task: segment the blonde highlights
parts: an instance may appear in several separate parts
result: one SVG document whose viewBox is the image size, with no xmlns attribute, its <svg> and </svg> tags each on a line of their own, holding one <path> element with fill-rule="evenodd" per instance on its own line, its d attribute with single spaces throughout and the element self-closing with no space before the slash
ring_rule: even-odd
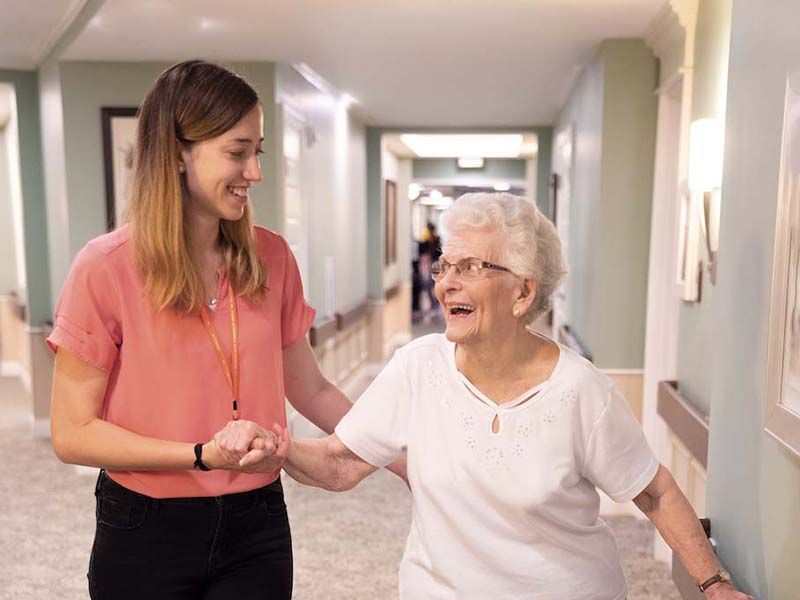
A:
<svg viewBox="0 0 800 600">
<path fill-rule="evenodd" d="M 179 168 L 179 148 L 222 135 L 258 104 L 258 97 L 254 89 L 241 77 L 217 65 L 195 60 L 177 64 L 163 72 L 149 91 L 139 111 L 130 201 L 125 220 L 130 224 L 136 266 L 143 280 L 146 293 L 157 309 L 171 308 L 181 312 L 192 313 L 199 311 L 205 302 L 205 288 L 199 272 L 189 253 L 189 235 L 184 212 L 184 184 Z M 246 205 L 242 218 L 236 221 L 220 220 L 219 244 L 226 264 L 229 280 L 235 292 L 252 301 L 260 300 L 266 288 L 266 272 L 257 251 L 251 206 Z"/>
</svg>

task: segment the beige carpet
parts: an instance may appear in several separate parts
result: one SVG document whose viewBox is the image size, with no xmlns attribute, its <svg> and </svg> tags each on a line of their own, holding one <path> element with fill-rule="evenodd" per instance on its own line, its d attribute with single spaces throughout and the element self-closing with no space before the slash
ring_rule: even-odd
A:
<svg viewBox="0 0 800 600">
<path fill-rule="evenodd" d="M 57 462 L 47 441 L 32 440 L 23 391 L 15 381 L 0 378 L 0 479 L 3 491 L 0 501 L 0 600 L 84 599 L 88 597 L 85 575 L 94 527 L 93 476 Z M 410 498 L 405 486 L 392 475 L 381 471 L 350 492 L 335 494 L 297 485 L 289 479 L 285 484 L 293 532 L 295 556 L 295 598 L 302 600 L 389 600 L 397 598 L 397 568 L 408 529 Z M 630 588 L 630 600 L 681 600 L 670 581 L 666 567 L 651 558 L 653 528 L 646 522 L 629 518 L 609 519 L 618 539 Z"/>
</svg>

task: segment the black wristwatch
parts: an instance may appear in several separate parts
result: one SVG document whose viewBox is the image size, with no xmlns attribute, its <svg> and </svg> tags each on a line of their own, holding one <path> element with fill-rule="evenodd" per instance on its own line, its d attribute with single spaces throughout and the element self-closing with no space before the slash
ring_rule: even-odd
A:
<svg viewBox="0 0 800 600">
<path fill-rule="evenodd" d="M 722 569 L 711 577 L 698 585 L 700 591 L 705 593 L 708 588 L 717 583 L 723 582 L 724 583 L 731 583 L 731 576 L 726 570 Z"/>
<path fill-rule="evenodd" d="M 208 471 L 212 470 L 202 462 L 202 454 L 203 444 L 199 443 L 194 446 L 194 452 L 196 459 L 193 464 L 194 469 L 197 469 L 203 471 Z"/>
</svg>

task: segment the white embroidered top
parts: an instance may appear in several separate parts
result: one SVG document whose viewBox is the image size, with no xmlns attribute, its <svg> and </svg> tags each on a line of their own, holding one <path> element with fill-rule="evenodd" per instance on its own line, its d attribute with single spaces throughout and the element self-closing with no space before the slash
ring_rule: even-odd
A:
<svg viewBox="0 0 800 600">
<path fill-rule="evenodd" d="M 627 590 L 613 534 L 599 517 L 598 487 L 619 503 L 633 499 L 653 480 L 659 465 L 627 403 L 607 376 L 569 349 L 560 345 L 560 358 L 549 379 L 510 402 L 497 406 L 456 369 L 454 344 L 438 333 L 415 340 L 399 350 L 336 428 L 336 434 L 349 449 L 373 466 L 384 466 L 398 459 L 407 448 L 409 479 L 413 496 L 412 523 L 400 570 L 400 596 L 402 600 L 554 600 L 623 599 Z M 496 417 L 500 426 L 496 434 L 491 426 Z"/>
</svg>

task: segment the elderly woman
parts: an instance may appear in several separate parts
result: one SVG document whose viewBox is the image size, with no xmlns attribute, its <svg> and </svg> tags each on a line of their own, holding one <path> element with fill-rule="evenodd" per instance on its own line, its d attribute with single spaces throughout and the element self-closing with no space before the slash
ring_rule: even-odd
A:
<svg viewBox="0 0 800 600">
<path fill-rule="evenodd" d="M 425 336 L 401 348 L 327 439 L 293 441 L 284 469 L 299 482 L 332 490 L 347 490 L 380 467 L 391 463 L 407 452 L 409 482 L 413 497 L 413 519 L 400 571 L 400 597 L 409 600 L 434 599 L 623 599 L 627 590 L 613 533 L 599 516 L 598 488 L 619 503 L 633 500 L 663 535 L 709 598 L 748 599 L 732 587 L 717 562 L 693 510 L 667 470 L 657 462 L 626 402 L 609 378 L 575 352 L 531 331 L 532 321 L 549 309 L 549 299 L 565 273 L 556 229 L 529 201 L 507 194 L 467 194 L 443 214 L 444 254 L 432 267 L 436 295 L 446 314 L 446 334 Z M 243 461 L 260 458 L 255 449 Z M 239 435 L 240 452 L 246 441 Z"/>
</svg>

